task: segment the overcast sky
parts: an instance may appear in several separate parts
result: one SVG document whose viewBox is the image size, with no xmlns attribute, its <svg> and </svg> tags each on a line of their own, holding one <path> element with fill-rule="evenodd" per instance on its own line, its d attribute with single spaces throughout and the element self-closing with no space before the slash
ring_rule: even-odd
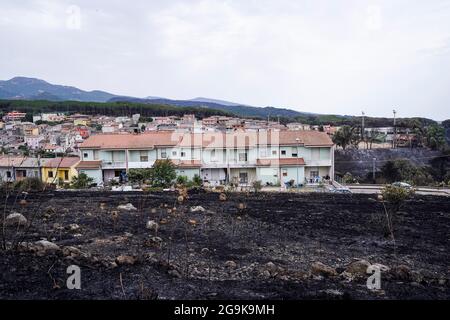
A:
<svg viewBox="0 0 450 320">
<path fill-rule="evenodd" d="M 56 84 L 72 85 L 86 90 L 101 89 L 112 93 L 142 97 L 157 96 L 178 99 L 189 99 L 199 96 L 220 99 L 258 106 L 275 106 L 316 113 L 360 114 L 363 109 L 367 115 L 391 117 L 394 106 L 400 116 L 426 116 L 440 121 L 450 117 L 450 0 L 444 0 L 328 0 L 210 0 L 158 1 L 154 0 L 112 1 L 52 1 L 48 0 L 10 1 L 0 0 L 0 79 L 5 80 L 17 76 L 37 77 Z"/>
</svg>

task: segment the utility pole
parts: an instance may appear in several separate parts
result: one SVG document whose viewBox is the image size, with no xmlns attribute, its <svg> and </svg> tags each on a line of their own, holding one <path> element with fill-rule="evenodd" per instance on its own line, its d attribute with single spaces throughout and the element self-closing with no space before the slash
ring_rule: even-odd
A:
<svg viewBox="0 0 450 320">
<path fill-rule="evenodd" d="M 396 137 L 397 139 L 396 135 L 397 137 L 396 130 L 396 115 L 397 111 L 395 109 L 393 110 L 394 120 L 393 118 L 394 124 L 394 131 L 393 146 L 394 150 L 396 147 Z"/>
<path fill-rule="evenodd" d="M 365 129 L 364 128 L 365 113 L 366 112 L 362 111 L 362 119 L 361 134 L 361 138 L 364 143 L 365 130 L 364 132 Z"/>
<path fill-rule="evenodd" d="M 376 158 L 373 158 L 373 165 L 372 169 L 373 173 L 373 180 L 375 184 L 376 178 Z"/>
<path fill-rule="evenodd" d="M 297 175 L 296 186 L 298 192 L 299 190 L 298 191 L 299 186 L 299 150 L 300 138 L 296 138 L 297 146 Z"/>
</svg>

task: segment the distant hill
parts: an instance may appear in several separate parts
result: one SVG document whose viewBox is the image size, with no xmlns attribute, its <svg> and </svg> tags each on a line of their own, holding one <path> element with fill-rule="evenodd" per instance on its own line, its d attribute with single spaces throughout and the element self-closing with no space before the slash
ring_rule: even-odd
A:
<svg viewBox="0 0 450 320">
<path fill-rule="evenodd" d="M 293 117 L 310 115 L 310 113 L 305 113 L 283 108 L 267 107 L 256 107 L 227 102 L 222 102 L 228 104 L 221 104 L 219 100 L 202 98 L 198 98 L 191 100 L 174 100 L 162 98 L 145 99 L 126 97 L 114 97 L 108 101 L 111 102 L 129 102 L 149 104 L 162 104 L 183 107 L 195 107 L 210 108 L 227 112 L 240 116 L 247 117 L 258 117 L 266 119 L 268 116 L 273 117 Z"/>
<path fill-rule="evenodd" d="M 43 80 L 34 78 L 16 77 L 6 81 L 0 81 L 0 99 L 42 100 L 59 101 L 69 100 L 74 101 L 99 102 L 104 102 L 114 97 L 115 95 L 105 92 L 96 90 L 94 91 L 85 91 L 75 87 L 58 85 L 51 84 Z"/>
<path fill-rule="evenodd" d="M 206 98 L 202 97 L 196 97 L 198 98 L 191 99 L 188 101 L 202 102 L 213 103 L 228 106 L 238 106 L 243 104 L 236 103 L 227 101 L 215 99 Z"/>
</svg>

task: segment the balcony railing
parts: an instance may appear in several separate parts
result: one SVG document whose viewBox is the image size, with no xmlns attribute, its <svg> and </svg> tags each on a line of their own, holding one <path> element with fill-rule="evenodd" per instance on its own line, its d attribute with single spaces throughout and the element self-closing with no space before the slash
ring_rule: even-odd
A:
<svg viewBox="0 0 450 320">
<path fill-rule="evenodd" d="M 102 161 L 102 168 L 105 169 L 122 169 L 126 168 L 126 162 L 124 161 L 104 161 L 106 160 Z"/>
</svg>

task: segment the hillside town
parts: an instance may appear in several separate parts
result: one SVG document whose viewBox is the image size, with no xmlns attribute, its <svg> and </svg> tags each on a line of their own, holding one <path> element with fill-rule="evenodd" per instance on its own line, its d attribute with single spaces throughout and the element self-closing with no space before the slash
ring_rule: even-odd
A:
<svg viewBox="0 0 450 320">
<path fill-rule="evenodd" d="M 189 180 L 199 175 L 204 183 L 215 186 L 233 182 L 245 186 L 260 180 L 263 185 L 283 185 L 287 183 L 293 185 L 314 184 L 331 181 L 333 176 L 333 143 L 328 132 L 320 132 L 317 128 L 296 124 L 285 126 L 275 122 L 218 116 L 197 120 L 194 115 L 186 115 L 180 118 L 172 117 L 153 117 L 150 122 L 145 122 L 137 115 L 113 118 L 102 116 L 43 114 L 33 117 L 33 122 L 25 121 L 26 113 L 10 112 L 4 116 L 1 128 L 3 150 L 8 149 L 0 158 L 0 176 L 3 181 L 18 181 L 27 177 L 36 177 L 47 183 L 68 184 L 80 173 L 85 173 L 98 186 L 126 182 L 129 169 L 150 168 L 159 160 L 168 159 L 176 166 L 177 176 L 186 176 Z"/>
<path fill-rule="evenodd" d="M 77 113 L 43 113 L 31 116 L 24 112 L 12 111 L 4 115 L 0 125 L 1 152 L 0 157 L 0 176 L 2 181 L 19 181 L 27 177 L 36 177 L 47 183 L 67 186 L 81 173 L 87 174 L 93 186 L 107 186 L 128 183 L 129 170 L 151 168 L 160 160 L 170 160 L 176 169 L 177 175 L 190 179 L 199 176 L 203 184 L 215 186 L 233 183 L 242 186 L 249 186 L 256 182 L 266 186 L 308 186 L 331 182 L 335 179 L 334 160 L 334 149 L 346 148 L 348 144 L 361 148 L 413 147 L 418 145 L 416 134 L 407 128 L 398 127 L 364 128 L 364 139 L 358 139 L 356 146 L 351 137 L 345 145 L 338 138 L 346 128 L 329 125 L 311 125 L 293 122 L 284 125 L 277 121 L 221 116 L 211 116 L 198 120 L 194 114 L 186 114 L 181 117 L 172 116 L 143 118 L 139 115 L 113 117 L 100 115 L 85 115 Z M 353 137 L 360 136 L 362 131 L 351 132 Z"/>
</svg>

